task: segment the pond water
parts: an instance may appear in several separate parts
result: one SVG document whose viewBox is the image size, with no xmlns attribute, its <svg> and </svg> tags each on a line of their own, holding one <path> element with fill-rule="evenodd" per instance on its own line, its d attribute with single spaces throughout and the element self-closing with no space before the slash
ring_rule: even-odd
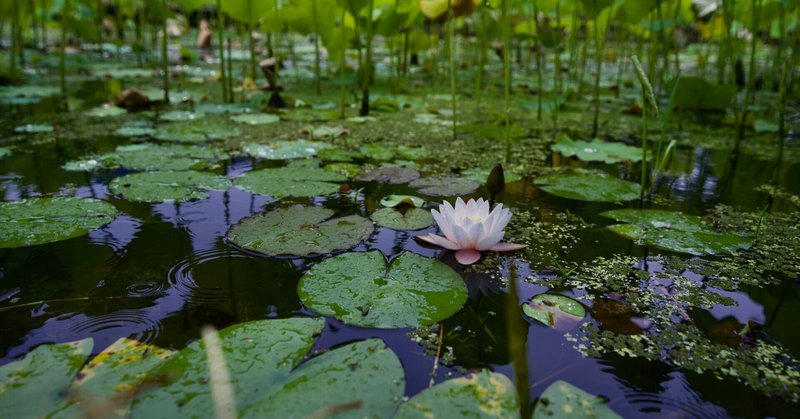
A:
<svg viewBox="0 0 800 419">
<path fill-rule="evenodd" d="M 238 247 L 225 237 L 229 230 L 248 217 L 297 204 L 328 208 L 338 217 L 354 214 L 369 218 L 389 193 L 424 196 L 427 210 L 456 197 L 426 195 L 405 184 L 347 180 L 339 193 L 279 200 L 235 186 L 208 191 L 208 197 L 181 202 L 143 203 L 130 200 L 108 188 L 112 180 L 138 171 L 122 167 L 67 171 L 64 164 L 113 151 L 121 145 L 155 142 L 151 138 L 114 135 L 114 131 L 128 124 L 158 128 L 167 124 L 159 116 L 171 110 L 191 110 L 187 103 L 119 116 L 93 117 L 85 115 L 121 86 L 157 87 L 158 78 L 110 80 L 76 77 L 69 82 L 74 112 L 63 114 L 52 96 L 36 104 L 0 105 L 0 132 L 5 146 L 13 146 L 12 154 L 0 160 L 0 191 L 5 202 L 45 195 L 60 195 L 101 199 L 119 210 L 112 221 L 84 235 L 47 244 L 0 249 L 0 365 L 9 364 L 41 345 L 93 338 L 95 355 L 123 336 L 178 351 L 200 336 L 200 327 L 210 324 L 220 329 L 250 320 L 320 316 L 301 301 L 296 286 L 306 271 L 335 254 L 377 250 L 390 261 L 407 251 L 439 260 L 456 271 L 467 285 L 468 299 L 462 309 L 442 322 L 442 361 L 436 361 L 438 327 L 382 329 L 351 326 L 331 316 L 312 346 L 315 353 L 367 338 L 381 338 L 400 359 L 406 378 L 405 395 L 411 397 L 427 388 L 433 371 L 436 383 L 484 368 L 514 377 L 506 321 L 508 281 L 517 281 L 520 304 L 543 292 L 559 292 L 591 307 L 588 317 L 567 328 L 552 328 L 526 318 L 525 340 L 531 400 L 536 400 L 550 384 L 560 379 L 608 400 L 608 406 L 623 417 L 792 417 L 798 410 L 787 395 L 797 391 L 797 377 L 788 379 L 782 392 L 729 372 L 741 364 L 701 369 L 675 355 L 650 360 L 618 342 L 609 350 L 587 353 L 586 347 L 604 348 L 583 325 L 592 324 L 619 336 L 643 336 L 656 330 L 631 329 L 631 318 L 642 314 L 644 305 L 610 314 L 599 307 L 599 301 L 624 301 L 625 289 L 606 290 L 591 283 L 619 274 L 610 267 L 615 257 L 632 258 L 628 268 L 654 275 L 668 271 L 658 286 L 668 295 L 681 279 L 700 290 L 732 299 L 735 303 L 698 304 L 676 291 L 673 322 L 695 326 L 714 345 L 724 345 L 733 352 L 751 350 L 758 340 L 781 348 L 791 357 L 800 356 L 800 335 L 796 326 L 800 283 L 780 267 L 769 267 L 778 281 L 744 281 L 726 291 L 704 282 L 715 273 L 672 266 L 680 261 L 719 260 L 736 269 L 732 256 L 691 256 L 628 240 L 605 228 L 616 222 L 598 214 L 610 210 L 641 207 L 638 199 L 623 203 L 590 202 L 553 196 L 533 182 L 541 174 L 572 168 L 588 169 L 637 182 L 639 163 L 588 163 L 553 154 L 546 145 L 557 139 L 549 127 L 514 123 L 525 131 L 514 143 L 514 160 L 505 169 L 524 176 L 508 184 L 498 200 L 513 212 L 506 239 L 530 246 L 526 251 L 487 255 L 483 261 L 467 268 L 456 261 L 452 252 L 419 243 L 413 236 L 438 232 L 436 225 L 410 232 L 381 227 L 350 249 L 302 257 L 265 255 Z M 723 230 L 743 213 L 771 215 L 798 210 L 787 196 L 800 194 L 797 139 L 790 137 L 778 184 L 787 195 L 770 199 L 756 188 L 772 181 L 775 167 L 772 137 L 757 136 L 735 164 L 729 161 L 732 129 L 713 117 L 687 120 L 668 168 L 654 181 L 657 199 L 645 206 L 707 217 L 719 203 L 736 209 L 715 211 L 706 220 Z M 429 154 L 409 164 L 424 174 L 460 174 L 478 159 L 484 169 L 503 159 L 496 121 L 486 114 L 473 115 L 474 103 L 468 98 L 461 99 L 464 128 L 458 143 L 450 143 L 448 126 L 414 122 L 415 115 L 434 107 L 445 108 L 449 101 L 431 95 L 431 86 L 423 85 L 401 96 L 414 104 L 393 113 L 373 112 L 376 122 L 342 122 L 350 136 L 327 141 L 352 146 L 384 139 L 426 148 Z M 205 168 L 231 180 L 258 169 L 285 167 L 290 161 L 256 158 L 240 153 L 242 143 L 300 139 L 306 126 L 339 126 L 339 121 L 285 121 L 268 125 L 236 125 L 228 115 L 207 114 L 204 119 L 241 133 L 223 141 L 198 143 L 231 153 Z M 622 116 L 613 95 L 607 95 L 601 136 L 637 145 L 638 116 Z M 565 104 L 563 127 L 574 138 L 586 138 L 586 108 L 580 99 Z M 287 93 L 321 105 L 336 100 L 337 88 L 316 97 L 307 78 L 293 78 L 289 70 Z M 218 94 L 216 82 L 196 83 L 177 75 L 175 89 L 190 92 L 199 104 Z M 13 131 L 18 125 L 50 123 L 54 132 L 23 134 Z M 773 221 L 775 231 L 791 231 L 796 217 Z M 379 166 L 382 161 L 362 156 L 355 164 Z M 464 197 L 489 197 L 485 186 Z M 743 338 L 734 332 L 749 324 L 752 334 Z M 796 358 L 785 358 L 788 371 L 797 371 Z M 51 78 L 34 79 L 33 85 L 49 85 Z M 474 126 L 495 127 L 484 136 Z M 786 258 L 797 257 L 797 248 L 787 248 Z M 385 85 L 377 90 L 391 98 L 391 88 Z M 534 97 L 517 91 L 514 101 Z M 488 111 L 498 104 L 487 99 Z M 210 64 L 197 71 L 212 72 Z M 783 261 L 797 266 L 797 258 Z M 627 87 L 630 97 L 637 87 Z"/>
</svg>

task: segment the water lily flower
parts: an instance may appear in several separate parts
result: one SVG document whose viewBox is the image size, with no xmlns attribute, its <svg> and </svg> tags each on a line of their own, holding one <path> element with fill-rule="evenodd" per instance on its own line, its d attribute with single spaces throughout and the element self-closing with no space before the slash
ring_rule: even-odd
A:
<svg viewBox="0 0 800 419">
<path fill-rule="evenodd" d="M 421 240 L 451 250 L 456 250 L 456 259 L 460 264 L 467 265 L 477 262 L 480 258 L 483 251 L 509 251 L 521 249 L 526 245 L 511 243 L 500 243 L 504 235 L 504 229 L 511 217 L 511 212 L 499 203 L 490 213 L 490 206 L 488 201 L 471 199 L 465 203 L 459 196 L 454 208 L 449 202 L 445 202 L 439 206 L 439 210 L 431 210 L 432 215 L 445 237 L 431 234 L 415 236 Z"/>
</svg>

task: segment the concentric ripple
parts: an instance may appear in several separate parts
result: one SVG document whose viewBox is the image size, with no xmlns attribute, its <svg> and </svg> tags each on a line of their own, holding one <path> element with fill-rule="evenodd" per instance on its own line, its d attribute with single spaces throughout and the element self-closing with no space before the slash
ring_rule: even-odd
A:
<svg viewBox="0 0 800 419">
<path fill-rule="evenodd" d="M 230 286 L 228 282 L 227 263 L 226 259 L 235 258 L 247 258 L 245 254 L 227 249 L 213 249 L 193 254 L 185 259 L 181 260 L 171 267 L 168 273 L 168 281 L 171 287 L 190 305 L 204 305 L 225 306 L 230 304 L 231 294 Z"/>
<path fill-rule="evenodd" d="M 94 316 L 73 318 L 76 322 L 70 326 L 70 331 L 78 335 L 98 337 L 105 335 L 114 336 L 108 340 L 113 341 L 116 337 L 125 336 L 146 343 L 152 343 L 162 330 L 162 325 L 159 319 L 155 318 L 158 313 L 149 313 L 148 308 L 142 309 L 122 309 L 111 313 Z"/>
</svg>

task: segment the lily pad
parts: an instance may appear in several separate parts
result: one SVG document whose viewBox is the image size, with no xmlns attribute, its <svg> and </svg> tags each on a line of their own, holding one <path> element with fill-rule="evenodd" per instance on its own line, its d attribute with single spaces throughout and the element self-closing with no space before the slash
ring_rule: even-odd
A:
<svg viewBox="0 0 800 419">
<path fill-rule="evenodd" d="M 276 210 L 244 219 L 232 228 L 227 235 L 228 240 L 239 247 L 269 255 L 288 255 L 303 256 L 311 254 L 323 254 L 338 250 L 351 248 L 371 235 L 374 229 L 372 222 L 362 217 L 355 215 L 333 218 L 334 211 L 329 209 L 296 205 L 288 208 L 280 208 Z"/>
<path fill-rule="evenodd" d="M 117 213 L 116 208 L 107 202 L 88 198 L 60 197 L 31 198 L 20 201 L 4 202 L 0 203 L 0 248 L 6 248 L 37 245 L 59 241 L 84 235 L 112 221 Z"/>
<path fill-rule="evenodd" d="M 552 150 L 568 157 L 575 156 L 580 160 L 585 161 L 598 161 L 610 164 L 626 161 L 639 162 L 642 158 L 642 149 L 639 147 L 635 147 L 620 143 L 607 142 L 599 140 L 587 141 L 576 141 L 565 135 L 562 135 L 557 142 L 550 146 Z"/>
<path fill-rule="evenodd" d="M 426 210 L 415 208 L 410 208 L 403 212 L 397 210 L 392 208 L 382 208 L 373 213 L 371 217 L 378 225 L 396 230 L 417 230 L 425 228 L 431 225 L 434 221 L 430 212 Z"/>
<path fill-rule="evenodd" d="M 541 189 L 549 193 L 563 198 L 597 202 L 620 202 L 638 199 L 640 195 L 640 186 L 635 183 L 619 179 L 594 175 L 561 174 L 540 177 L 534 180 L 535 185 L 539 185 Z"/>
<path fill-rule="evenodd" d="M 417 179 L 408 185 L 416 189 L 422 194 L 432 196 L 456 196 L 465 195 L 474 192 L 481 184 L 473 180 L 462 178 L 445 176 L 439 177 L 428 177 Z"/>
<path fill-rule="evenodd" d="M 55 95 L 60 93 L 60 88 L 40 85 L 25 85 L 23 86 L 0 86 L 0 98 L 9 98 L 24 97 L 28 98 L 33 97 L 37 97 L 41 98 Z"/>
<path fill-rule="evenodd" d="M 393 167 L 383 166 L 366 173 L 360 174 L 354 179 L 360 181 L 374 181 L 382 183 L 397 184 L 402 184 L 411 182 L 419 178 L 420 175 L 418 171 L 412 169 L 401 167 Z"/>
<path fill-rule="evenodd" d="M 238 408 L 242 409 L 267 395 L 276 391 L 293 367 L 297 365 L 315 342 L 313 336 L 321 332 L 325 321 L 317 318 L 290 318 L 286 319 L 265 320 L 243 323 L 228 327 L 219 332 L 219 338 L 226 364 L 230 374 Z M 203 417 L 214 411 L 210 386 L 207 381 L 209 376 L 204 341 L 195 341 L 180 351 L 152 372 L 153 376 L 163 377 L 166 381 L 163 386 L 141 394 L 133 405 L 133 417 L 149 418 L 158 417 Z"/>
<path fill-rule="evenodd" d="M 92 350 L 92 340 L 88 338 L 77 342 L 41 345 L 21 359 L 0 367 L 0 389 L 3 401 L 0 405 L 0 417 L 9 418 L 28 418 L 45 417 L 65 403 L 63 396 L 67 391 L 72 380 Z"/>
<path fill-rule="evenodd" d="M 337 147 L 326 147 L 328 148 L 323 148 L 318 151 L 317 155 L 320 159 L 328 161 L 334 161 L 347 162 L 358 159 L 362 159 L 366 156 L 357 151 L 349 150 L 342 149 Z"/>
<path fill-rule="evenodd" d="M 541 418 L 549 417 L 592 418 L 597 419 L 616 419 L 621 417 L 608 407 L 605 399 L 590 394 L 564 381 L 559 380 L 550 385 L 539 398 L 534 408 L 533 417 Z"/>
<path fill-rule="evenodd" d="M 421 392 L 402 405 L 395 416 L 394 419 L 404 419 L 428 417 L 450 417 L 457 412 L 458 417 L 483 418 L 519 418 L 519 411 L 514 384 L 504 375 L 483 370 L 479 372 L 445 381 Z"/>
<path fill-rule="evenodd" d="M 349 135 L 350 131 L 340 125 L 335 126 L 320 126 L 315 128 L 311 126 L 305 127 L 300 131 L 311 136 L 312 139 L 326 139 L 331 140 L 343 136 Z"/>
<path fill-rule="evenodd" d="M 396 151 L 396 145 L 392 143 L 371 143 L 360 147 L 359 152 L 370 159 L 380 161 L 388 161 L 394 158 Z"/>
<path fill-rule="evenodd" d="M 361 170 L 361 166 L 353 163 L 338 162 L 336 163 L 332 163 L 324 166 L 323 169 L 331 171 L 342 175 L 348 178 L 352 178 L 356 176 L 359 172 Z"/>
<path fill-rule="evenodd" d="M 248 113 L 252 111 L 252 106 L 243 103 L 241 104 L 222 104 L 206 103 L 195 106 L 195 111 L 213 115 L 224 114 L 233 114 Z"/>
<path fill-rule="evenodd" d="M 250 125 L 260 125 L 271 124 L 276 123 L 280 121 L 280 117 L 271 114 L 263 113 L 245 113 L 232 116 L 231 119 L 235 122 Z"/>
<path fill-rule="evenodd" d="M 538 294 L 522 306 L 522 311 L 525 315 L 550 327 L 562 331 L 570 329 L 585 317 L 585 309 L 582 304 L 568 297 L 557 294 Z"/>
<path fill-rule="evenodd" d="M 48 124 L 29 124 L 25 125 L 18 126 L 13 130 L 17 133 L 48 133 L 53 131 L 52 125 Z"/>
<path fill-rule="evenodd" d="M 420 207 L 424 204 L 425 200 L 419 197 L 408 195 L 396 195 L 392 194 L 385 197 L 380 200 L 380 204 L 383 206 L 392 208 L 402 204 L 414 207 Z"/>
<path fill-rule="evenodd" d="M 482 184 L 486 182 L 493 168 L 471 168 L 461 172 L 461 176 L 468 179 L 478 182 Z M 522 178 L 520 175 L 504 170 L 504 179 L 505 183 L 512 183 L 521 180 Z"/>
<path fill-rule="evenodd" d="M 360 253 L 347 253 L 327 259 L 308 270 L 298 283 L 298 294 L 305 306 L 321 314 L 334 317 L 348 324 L 365 327 L 386 328 L 415 327 L 432 324 L 447 318 L 459 311 L 467 299 L 467 289 L 461 277 L 448 266 L 435 259 L 427 258 L 408 252 L 403 253 L 387 267 L 384 256 L 378 250 Z"/>
<path fill-rule="evenodd" d="M 3 158 L 8 156 L 12 154 L 11 150 L 9 148 L 1 147 L 0 148 L 0 158 Z"/>
<path fill-rule="evenodd" d="M 661 249 L 696 255 L 709 255 L 734 252 L 738 249 L 749 249 L 752 245 L 752 238 L 734 233 L 718 233 L 711 227 L 704 224 L 700 217 L 688 215 L 674 211 L 625 209 L 608 211 L 599 215 L 628 223 L 608 226 L 608 229 L 622 236 L 632 240 L 643 240 L 649 245 Z"/>
<path fill-rule="evenodd" d="M 85 113 L 87 116 L 96 117 L 115 117 L 127 113 L 125 109 L 115 106 L 104 105 L 90 110 Z"/>
<path fill-rule="evenodd" d="M 279 141 L 269 144 L 254 144 L 256 143 L 245 144 L 242 149 L 245 153 L 253 157 L 274 160 L 295 159 L 315 156 L 321 150 L 330 147 L 328 143 L 313 141 L 301 140 L 291 141 Z"/>
<path fill-rule="evenodd" d="M 114 134 L 118 136 L 129 137 L 139 137 L 152 136 L 156 133 L 155 129 L 149 127 L 131 126 L 124 126 L 114 131 Z"/>
<path fill-rule="evenodd" d="M 227 125 L 220 124 L 200 121 L 202 122 L 184 122 L 164 124 L 157 129 L 154 136 L 157 140 L 179 142 L 201 142 L 217 140 L 222 140 L 240 135 L 240 131 Z"/>
<path fill-rule="evenodd" d="M 114 412 L 114 417 L 127 417 L 132 403 L 132 398 L 146 379 L 150 377 L 149 373 L 176 352 L 126 338 L 121 338 L 90 360 L 75 377 L 71 386 L 71 391 L 76 392 L 83 398 L 88 398 L 89 402 L 94 400 L 115 401 Z M 76 405 L 72 404 L 65 410 L 59 412 L 59 417 L 82 417 L 84 412 Z"/>
<path fill-rule="evenodd" d="M 110 168 L 123 167 L 134 170 L 152 171 L 163 170 L 187 170 L 200 167 L 210 161 L 216 161 L 227 157 L 222 151 L 213 148 L 193 145 L 158 145 L 143 143 L 145 144 L 137 144 L 118 146 L 114 152 L 100 155 L 88 159 L 68 162 L 62 167 L 67 171 L 89 171 L 99 168 Z"/>
<path fill-rule="evenodd" d="M 300 197 L 307 197 L 332 194 L 339 191 L 340 183 L 346 181 L 346 177 L 336 172 L 315 167 L 298 164 L 291 164 L 285 167 L 256 170 L 248 172 L 235 180 L 236 185 L 255 194 L 266 195 L 276 197 L 285 197 L 289 196 Z"/>
<path fill-rule="evenodd" d="M 168 202 L 181 202 L 196 199 L 204 199 L 208 197 L 207 190 L 227 190 L 230 186 L 230 182 L 224 177 L 209 173 L 193 171 L 160 171 L 156 172 L 147 172 L 130 174 L 114 179 L 109 185 L 111 192 L 121 196 L 125 199 L 133 201 L 153 203 Z"/>
<path fill-rule="evenodd" d="M 179 122 L 194 121 L 199 120 L 205 117 L 205 114 L 199 112 L 179 111 L 170 111 L 172 112 L 167 112 L 160 115 L 159 119 L 164 120 L 162 121 Z"/>
<path fill-rule="evenodd" d="M 396 150 L 398 155 L 404 159 L 411 160 L 420 160 L 428 157 L 427 150 L 423 147 L 416 147 L 403 145 L 399 145 Z"/>
</svg>

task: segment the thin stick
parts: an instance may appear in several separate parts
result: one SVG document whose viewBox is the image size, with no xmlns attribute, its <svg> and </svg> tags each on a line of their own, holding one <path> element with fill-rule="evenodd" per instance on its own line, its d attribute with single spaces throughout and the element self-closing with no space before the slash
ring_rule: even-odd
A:
<svg viewBox="0 0 800 419">
<path fill-rule="evenodd" d="M 444 328 L 443 323 L 439 323 L 439 334 L 436 353 L 429 383 L 427 388 L 430 388 L 434 385 L 437 371 L 438 369 L 441 352 L 443 340 L 443 336 Z"/>
<path fill-rule="evenodd" d="M 206 325 L 201 329 L 202 339 L 205 346 L 205 352 L 207 360 L 209 376 L 209 383 L 211 391 L 215 415 L 216 419 L 233 419 L 237 418 L 237 413 L 236 402 L 233 390 L 232 382 L 227 368 L 222 348 L 217 331 L 211 326 Z"/>
</svg>

